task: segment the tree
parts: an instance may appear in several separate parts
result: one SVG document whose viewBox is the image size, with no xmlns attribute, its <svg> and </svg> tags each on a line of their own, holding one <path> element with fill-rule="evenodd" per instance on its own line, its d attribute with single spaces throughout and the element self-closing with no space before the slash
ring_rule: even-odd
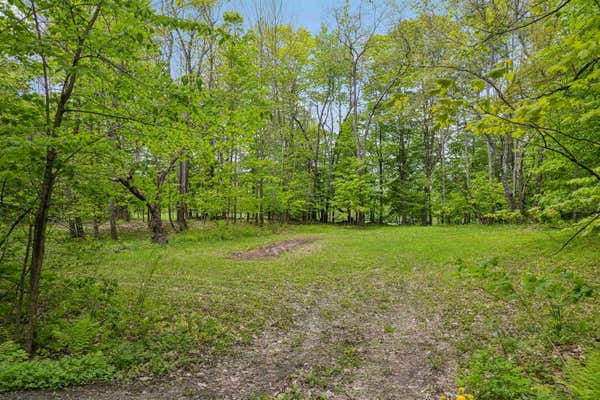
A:
<svg viewBox="0 0 600 400">
<path fill-rule="evenodd" d="M 100 76 L 106 69 L 106 64 L 115 65 L 115 59 L 123 55 L 119 50 L 140 46 L 151 32 L 141 19 L 152 15 L 152 11 L 142 2 L 130 2 L 126 8 L 109 1 L 73 5 L 42 1 L 34 1 L 29 3 L 5 4 L 2 11 L 5 28 L 2 32 L 2 55 L 16 57 L 20 63 L 34 79 L 26 89 L 35 100 L 30 103 L 42 115 L 35 127 L 35 133 L 30 140 L 42 149 L 43 157 L 39 161 L 43 166 L 39 180 L 39 194 L 33 224 L 29 286 L 28 325 L 25 341 L 26 350 L 33 353 L 40 279 L 45 251 L 47 223 L 54 190 L 61 170 L 70 157 L 69 151 L 77 144 L 96 139 L 73 134 L 75 119 L 70 116 L 73 112 L 73 98 L 79 96 L 78 82 L 85 76 Z M 132 28 L 127 37 L 120 37 L 103 29 L 114 20 Z M 87 104 L 92 99 L 79 99 L 77 104 Z M 113 39 L 121 45 L 114 47 Z M 36 85 L 40 81 L 39 91 Z"/>
</svg>

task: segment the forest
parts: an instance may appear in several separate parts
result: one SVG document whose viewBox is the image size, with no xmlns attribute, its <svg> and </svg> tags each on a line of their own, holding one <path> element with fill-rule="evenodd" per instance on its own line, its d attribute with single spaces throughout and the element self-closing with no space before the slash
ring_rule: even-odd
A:
<svg viewBox="0 0 600 400">
<path fill-rule="evenodd" d="M 0 0 L 0 398 L 138 399 L 505 399 L 584 400 L 600 398 L 600 72 L 600 3 L 596 0 L 338 0 L 328 2 L 265 0 Z M 304 7 L 314 7 L 310 28 L 293 14 Z"/>
</svg>

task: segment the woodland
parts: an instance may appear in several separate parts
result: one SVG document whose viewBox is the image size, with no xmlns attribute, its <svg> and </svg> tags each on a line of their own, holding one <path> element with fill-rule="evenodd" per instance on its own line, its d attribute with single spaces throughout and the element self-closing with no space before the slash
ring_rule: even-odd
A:
<svg viewBox="0 0 600 400">
<path fill-rule="evenodd" d="M 597 399 L 600 395 L 600 81 L 600 3 L 596 0 L 470 0 L 410 1 L 342 0 L 323 3 L 317 32 L 292 23 L 288 9 L 294 0 L 0 0 L 0 392 L 15 398 L 53 398 L 52 390 L 81 385 L 59 398 L 141 398 L 354 399 Z"/>
</svg>

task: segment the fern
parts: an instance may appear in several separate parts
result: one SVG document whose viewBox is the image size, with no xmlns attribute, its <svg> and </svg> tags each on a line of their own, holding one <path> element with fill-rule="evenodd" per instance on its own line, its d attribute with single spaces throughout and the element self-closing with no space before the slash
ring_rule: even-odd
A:
<svg viewBox="0 0 600 400">
<path fill-rule="evenodd" d="M 73 354 L 81 354 L 92 349 L 95 340 L 100 332 L 99 324 L 88 315 L 83 315 L 71 323 L 63 327 L 59 330 L 54 330 L 54 336 L 56 337 L 62 348 L 68 349 Z"/>
<path fill-rule="evenodd" d="M 570 359 L 565 366 L 565 377 L 562 383 L 573 393 L 578 400 L 595 400 L 600 399 L 600 350 L 594 350 L 588 354 L 586 361 L 582 363 Z"/>
</svg>

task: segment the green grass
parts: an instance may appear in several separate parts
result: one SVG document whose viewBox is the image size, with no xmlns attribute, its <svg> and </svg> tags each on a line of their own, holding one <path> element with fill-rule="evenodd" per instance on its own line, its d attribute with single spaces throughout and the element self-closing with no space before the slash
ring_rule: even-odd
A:
<svg viewBox="0 0 600 400">
<path fill-rule="evenodd" d="M 600 242 L 595 238 L 582 238 L 557 255 L 552 255 L 568 235 L 558 230 L 515 226 L 389 227 L 291 226 L 274 230 L 244 226 L 199 227 L 171 238 L 168 245 L 160 247 L 149 244 L 146 232 L 125 232 L 119 242 L 58 240 L 49 247 L 45 289 L 46 317 L 42 320 L 41 353 L 54 357 L 100 350 L 113 362 L 122 377 L 165 372 L 226 351 L 234 344 L 248 343 L 267 326 L 287 331 L 296 324 L 300 305 L 313 304 L 333 295 L 340 307 L 357 311 L 366 304 L 384 311 L 401 296 L 419 309 L 424 323 L 433 317 L 439 319 L 438 338 L 450 342 L 462 361 L 461 379 L 483 393 L 497 393 L 478 377 L 494 375 L 494 365 L 481 365 L 478 371 L 469 369 L 471 357 L 482 357 L 475 351 L 486 351 L 500 358 L 501 371 L 520 375 L 509 382 L 529 382 L 523 393 L 545 390 L 556 396 L 570 396 L 555 383 L 555 377 L 574 346 L 590 352 L 598 335 L 598 289 Z M 559 269 L 572 271 L 592 292 L 577 302 L 527 291 L 523 283 L 525 276 L 556 277 Z M 305 248 L 269 260 L 242 260 L 230 258 L 231 253 L 250 249 L 264 244 L 305 235 L 320 239 Z M 321 308 L 322 318 L 334 319 L 337 308 Z M 501 292 L 498 275 L 507 282 L 514 289 Z M 395 328 L 387 323 L 380 328 L 386 334 L 394 334 Z M 556 330 L 556 305 L 560 308 L 561 328 Z M 577 284 L 569 281 L 563 294 L 567 296 Z M 79 339 L 73 346 L 64 332 Z M 435 358 L 436 365 L 446 359 L 446 354 Z M 93 277 L 93 283 L 81 283 L 85 278 Z M 73 293 L 67 300 L 58 293 Z M 487 267 L 495 273 L 479 273 Z M 328 377 L 320 371 L 319 380 Z"/>
</svg>

